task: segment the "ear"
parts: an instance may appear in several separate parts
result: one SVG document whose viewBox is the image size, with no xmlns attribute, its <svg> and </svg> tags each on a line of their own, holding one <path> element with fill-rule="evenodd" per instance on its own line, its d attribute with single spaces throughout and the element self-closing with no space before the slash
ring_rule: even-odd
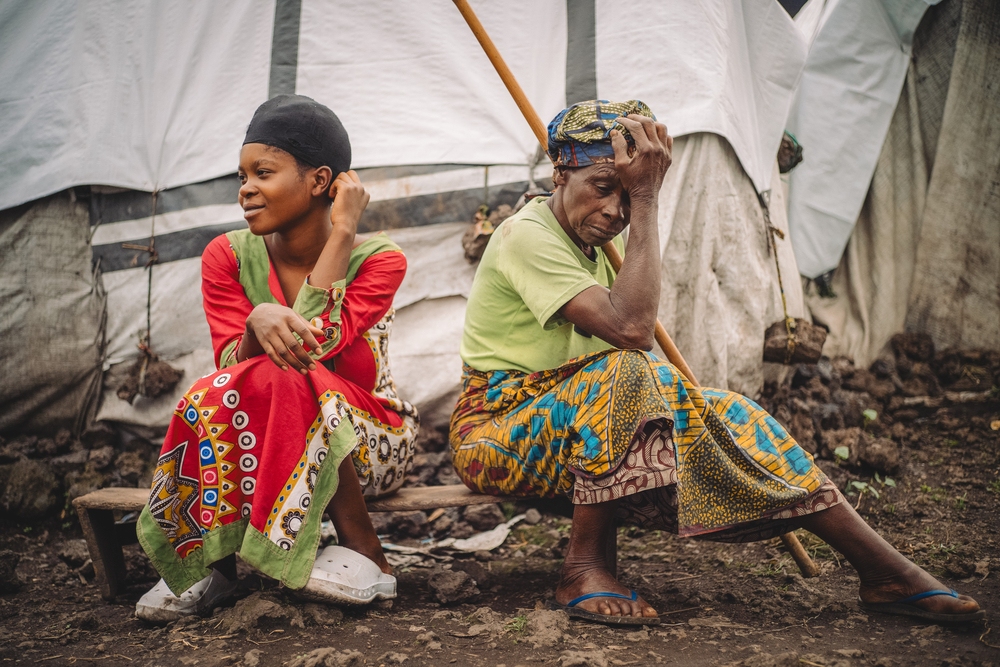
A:
<svg viewBox="0 0 1000 667">
<path fill-rule="evenodd" d="M 327 166 L 323 166 L 316 169 L 312 175 L 311 192 L 312 196 L 329 195 L 329 191 L 333 181 L 333 177 L 332 170 Z"/>
<path fill-rule="evenodd" d="M 553 174 L 553 182 L 555 186 L 562 186 L 566 184 L 567 178 L 567 168 L 560 166 L 555 166 Z"/>
</svg>

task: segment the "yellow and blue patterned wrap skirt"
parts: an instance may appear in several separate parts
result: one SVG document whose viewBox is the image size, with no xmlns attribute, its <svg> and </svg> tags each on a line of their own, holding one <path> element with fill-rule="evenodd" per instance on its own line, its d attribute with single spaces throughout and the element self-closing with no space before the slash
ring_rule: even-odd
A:
<svg viewBox="0 0 1000 667">
<path fill-rule="evenodd" d="M 674 366 L 642 351 L 611 350 L 576 358 L 557 368 L 529 374 L 513 371 L 480 372 L 465 366 L 462 394 L 452 416 L 450 438 L 456 470 L 467 487 L 482 493 L 540 497 L 571 496 L 577 504 L 619 499 L 618 520 L 690 536 L 701 535 L 717 540 L 740 541 L 776 535 L 792 529 L 784 520 L 834 505 L 843 499 L 807 454 L 776 420 L 754 402 L 736 393 L 693 386 Z"/>
</svg>

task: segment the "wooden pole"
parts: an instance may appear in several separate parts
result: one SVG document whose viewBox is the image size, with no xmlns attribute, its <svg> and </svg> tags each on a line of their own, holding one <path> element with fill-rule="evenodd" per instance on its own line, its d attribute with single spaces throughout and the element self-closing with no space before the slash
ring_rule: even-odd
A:
<svg viewBox="0 0 1000 667">
<path fill-rule="evenodd" d="M 466 0 L 452 0 L 464 18 L 528 123 L 544 151 L 547 149 L 547 134 L 543 123 L 476 15 Z M 654 337 L 669 361 L 695 386 L 700 385 L 678 349 L 658 319 L 655 324 Z M 814 577 L 819 575 L 818 569 L 793 533 L 787 533 L 780 538 L 793 557 L 804 577 Z M 616 273 L 620 271 L 623 260 L 613 242 L 608 242 L 602 248 Z"/>
</svg>

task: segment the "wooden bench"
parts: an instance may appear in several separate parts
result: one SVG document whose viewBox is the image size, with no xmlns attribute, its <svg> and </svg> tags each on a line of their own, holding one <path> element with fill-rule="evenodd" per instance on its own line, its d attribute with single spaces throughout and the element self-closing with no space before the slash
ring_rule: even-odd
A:
<svg viewBox="0 0 1000 667">
<path fill-rule="evenodd" d="M 123 545 L 136 542 L 135 523 L 115 523 L 114 512 L 139 512 L 146 506 L 150 493 L 148 489 L 132 488 L 104 488 L 77 498 L 72 502 L 77 511 L 94 567 L 96 583 L 104 600 L 113 600 L 121 590 L 125 575 Z M 513 497 L 476 494 L 463 485 L 415 487 L 404 488 L 392 495 L 366 501 L 369 512 L 410 511 L 499 503 L 514 500 Z"/>
</svg>

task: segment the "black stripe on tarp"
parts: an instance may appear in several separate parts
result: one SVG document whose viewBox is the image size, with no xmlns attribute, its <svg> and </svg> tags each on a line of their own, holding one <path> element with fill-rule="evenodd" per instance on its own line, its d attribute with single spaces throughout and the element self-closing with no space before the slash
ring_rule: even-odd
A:
<svg viewBox="0 0 1000 667">
<path fill-rule="evenodd" d="M 158 254 L 158 264 L 198 257 L 202 254 L 205 248 L 215 237 L 230 231 L 246 228 L 245 220 L 189 229 L 156 236 L 155 247 Z M 145 266 L 149 256 L 145 251 L 123 248 L 120 242 L 92 246 L 93 262 L 98 263 L 103 273 Z M 149 237 L 124 242 L 145 246 L 149 244 Z"/>
<path fill-rule="evenodd" d="M 436 193 L 405 198 L 370 202 L 359 223 L 358 233 L 363 233 L 465 221 L 472 222 L 474 214 L 483 201 L 483 188 Z M 155 243 L 159 264 L 200 256 L 210 241 L 220 234 L 247 227 L 244 220 L 156 235 Z M 92 246 L 94 262 L 99 262 L 103 273 L 144 266 L 149 256 L 146 252 L 122 247 L 122 243 L 147 246 L 148 236 L 127 241 Z M 528 187 L 527 181 L 489 187 L 489 204 L 493 208 L 503 204 L 514 206 Z M 545 188 L 546 181 L 538 183 Z"/>
<path fill-rule="evenodd" d="M 234 204 L 238 202 L 239 183 L 235 173 L 210 180 L 160 191 L 156 197 L 156 211 L 158 215 L 207 205 Z M 92 226 L 139 219 L 150 216 L 152 212 L 152 193 L 130 190 L 111 194 L 92 193 L 90 201 L 90 221 Z"/>
<path fill-rule="evenodd" d="M 283 94 L 294 94 L 296 90 L 297 62 L 299 43 L 301 8 L 301 0 L 276 0 L 272 42 L 268 98 Z"/>
<path fill-rule="evenodd" d="M 566 96 L 566 106 L 579 102 L 597 98 L 595 0 L 566 0 L 567 16 Z"/>
</svg>

